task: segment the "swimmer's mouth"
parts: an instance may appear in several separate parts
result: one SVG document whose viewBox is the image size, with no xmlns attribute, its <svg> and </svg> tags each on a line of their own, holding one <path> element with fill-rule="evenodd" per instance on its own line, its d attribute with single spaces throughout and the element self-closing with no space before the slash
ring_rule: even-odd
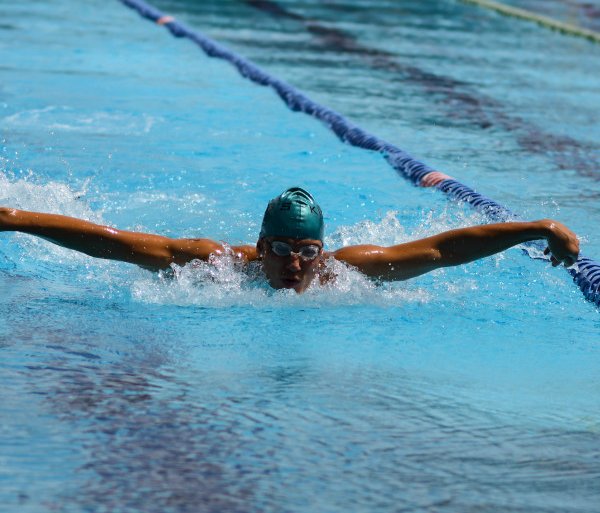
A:
<svg viewBox="0 0 600 513">
<path fill-rule="evenodd" d="M 298 277 L 282 277 L 282 282 L 285 288 L 292 288 L 298 285 L 301 281 L 302 280 Z"/>
</svg>

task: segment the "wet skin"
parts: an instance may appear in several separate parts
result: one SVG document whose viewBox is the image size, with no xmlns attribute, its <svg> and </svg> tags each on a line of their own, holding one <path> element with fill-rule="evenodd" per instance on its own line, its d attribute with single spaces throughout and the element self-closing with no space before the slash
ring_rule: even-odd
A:
<svg viewBox="0 0 600 513">
<path fill-rule="evenodd" d="M 321 241 L 313 239 L 297 239 L 278 237 L 261 238 L 257 243 L 257 249 L 259 257 L 262 261 L 263 270 L 270 285 L 276 289 L 294 289 L 298 294 L 305 291 L 318 273 L 323 257 L 323 245 Z M 316 245 L 322 250 L 314 260 L 304 260 L 297 253 L 300 248 L 308 245 Z M 274 241 L 281 241 L 289 244 L 294 252 L 287 256 L 278 256 L 272 251 L 270 243 Z"/>
</svg>

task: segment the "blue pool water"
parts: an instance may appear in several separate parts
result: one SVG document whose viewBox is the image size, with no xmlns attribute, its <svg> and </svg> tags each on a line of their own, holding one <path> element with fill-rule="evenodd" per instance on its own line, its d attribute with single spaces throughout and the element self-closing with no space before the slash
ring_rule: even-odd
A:
<svg viewBox="0 0 600 513">
<path fill-rule="evenodd" d="M 94 260 L 22 234 L 0 235 L 0 512 L 314 512 L 362 511 L 469 512 L 595 512 L 600 499 L 600 318 L 563 271 L 526 258 L 518 249 L 464 267 L 439 271 L 409 282 L 376 286 L 351 270 L 341 269 L 338 284 L 301 295 L 273 291 L 235 271 L 226 259 L 213 267 L 181 268 L 173 281 L 125 264 Z M 414 188 L 399 178 L 380 156 L 345 146 L 313 119 L 288 111 L 271 91 L 248 83 L 225 63 L 207 58 L 191 43 L 175 39 L 117 2 L 1 2 L 0 53 L 1 205 L 76 216 L 120 227 L 179 237 L 209 237 L 234 243 L 254 242 L 266 201 L 292 183 L 310 189 L 325 208 L 328 248 L 355 243 L 391 244 L 484 220 L 468 207 L 447 201 L 438 191 Z M 278 3 L 162 1 L 157 6 L 212 36 L 376 134 L 499 201 L 526 218 L 557 217 L 574 227 L 586 256 L 600 259 L 599 89 L 599 46 L 451 0 L 428 2 L 289 1 Z"/>
</svg>

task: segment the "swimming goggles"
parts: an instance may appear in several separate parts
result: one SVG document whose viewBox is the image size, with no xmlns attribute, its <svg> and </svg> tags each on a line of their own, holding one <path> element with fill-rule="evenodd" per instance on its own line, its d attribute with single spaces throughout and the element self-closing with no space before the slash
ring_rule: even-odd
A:
<svg viewBox="0 0 600 513">
<path fill-rule="evenodd" d="M 319 255 L 321 248 L 317 245 L 313 244 L 300 247 L 298 252 L 292 251 L 292 247 L 290 244 L 280 241 L 272 241 L 270 244 L 272 252 L 276 255 L 282 257 L 286 257 L 292 255 L 297 255 L 305 261 L 313 260 Z"/>
</svg>

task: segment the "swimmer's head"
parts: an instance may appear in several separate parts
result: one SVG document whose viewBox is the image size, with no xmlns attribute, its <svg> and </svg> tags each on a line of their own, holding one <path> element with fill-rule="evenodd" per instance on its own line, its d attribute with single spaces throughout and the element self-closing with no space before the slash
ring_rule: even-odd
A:
<svg viewBox="0 0 600 513">
<path fill-rule="evenodd" d="M 276 289 L 293 289 L 299 293 L 305 291 L 318 274 L 323 256 L 323 247 L 324 225 L 322 211 L 311 195 L 302 188 L 292 187 L 270 201 L 265 213 L 257 246 L 258 255 L 262 263 L 262 267 L 269 284 Z"/>
<path fill-rule="evenodd" d="M 310 193 L 299 187 L 292 187 L 270 201 L 264 215 L 259 238 L 272 237 L 280 237 L 298 239 L 311 239 L 323 241 L 324 231 L 323 212 Z"/>
</svg>

